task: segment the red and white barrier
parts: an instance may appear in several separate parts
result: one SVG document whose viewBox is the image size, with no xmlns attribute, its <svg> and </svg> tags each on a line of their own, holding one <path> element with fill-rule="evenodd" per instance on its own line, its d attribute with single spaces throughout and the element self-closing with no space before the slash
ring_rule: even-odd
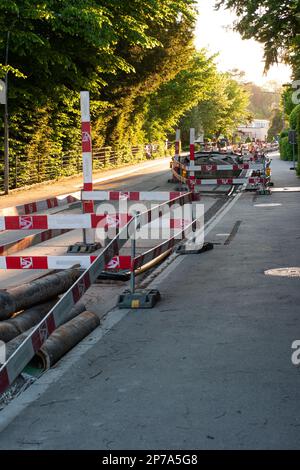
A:
<svg viewBox="0 0 300 470">
<path fill-rule="evenodd" d="M 84 294 L 101 273 L 105 267 L 119 251 L 129 238 L 128 225 L 120 231 L 118 236 L 113 239 L 101 254 L 73 285 L 61 298 L 40 323 L 34 328 L 32 332 L 5 363 L 0 369 L 0 393 L 3 393 L 14 381 L 33 357 L 39 350 L 47 339 L 59 326 L 63 324 L 68 313 L 77 302 L 81 299 Z"/>
<path fill-rule="evenodd" d="M 197 186 L 198 185 L 231 185 L 252 184 L 256 184 L 265 183 L 267 179 L 260 177 L 250 177 L 248 178 L 229 178 L 207 179 L 197 179 L 194 184 Z"/>
<path fill-rule="evenodd" d="M 10 255 L 17 252 L 38 244 L 49 240 L 69 232 L 69 229 L 56 229 L 54 230 L 47 230 L 34 234 L 26 236 L 0 246 L 0 255 L 5 256 Z"/>
<path fill-rule="evenodd" d="M 89 229 L 94 229 L 107 226 L 107 228 L 119 226 L 120 227 L 125 225 L 133 218 L 128 214 L 112 214 L 114 215 L 106 214 L 66 214 L 62 215 L 43 215 L 21 216 L 10 216 L 0 217 L 0 230 L 29 230 L 44 229 L 42 230 L 51 229 L 80 229 L 84 228 Z"/>
<path fill-rule="evenodd" d="M 193 128 L 191 129 L 190 130 L 190 166 L 191 168 L 189 177 L 190 187 L 192 188 L 194 184 L 195 178 L 195 169 L 194 171 L 195 163 L 195 129 Z"/>
<path fill-rule="evenodd" d="M 10 216 L 0 217 L 0 230 L 27 230 L 25 231 L 41 229 L 43 230 L 54 229 L 66 229 L 70 230 L 75 229 L 80 229 L 84 228 L 89 229 L 106 228 L 106 229 L 119 227 L 120 228 L 126 225 L 133 217 L 129 214 L 74 214 L 70 215 L 44 215 L 22 216 Z M 155 226 L 163 228 L 168 228 L 172 229 L 177 228 L 181 228 L 182 224 L 187 222 L 180 219 L 168 218 L 166 217 L 156 222 L 159 222 Z M 45 236 L 45 240 L 41 236 L 41 242 L 50 238 Z M 149 219 L 148 223 L 152 223 Z M 62 231 L 59 235 L 63 233 Z"/>
<path fill-rule="evenodd" d="M 175 161 L 178 166 L 182 167 L 188 171 L 209 171 L 207 172 L 212 171 L 212 172 L 219 171 L 229 171 L 250 170 L 248 169 L 260 171 L 259 170 L 264 170 L 264 165 L 262 164 L 251 164 L 247 163 L 241 164 L 214 164 L 208 165 L 210 164 L 204 164 L 192 166 L 187 166 Z"/>
<path fill-rule="evenodd" d="M 0 218 L 4 216 L 19 216 L 33 214 L 45 210 L 56 208 L 63 208 L 69 205 L 80 201 L 80 192 L 74 192 L 76 193 L 67 194 L 51 198 L 22 205 L 0 209 Z M 46 230 L 42 232 L 26 236 L 0 246 L 0 255 L 8 255 L 51 239 L 68 232 L 68 230 L 62 229 L 55 229 L 53 230 Z"/>
<path fill-rule="evenodd" d="M 168 214 L 168 209 L 174 206 L 183 206 L 186 204 L 192 203 L 195 199 L 193 192 L 188 192 L 183 194 L 183 195 L 154 207 L 153 208 L 138 215 L 136 219 L 138 225 L 143 226 L 152 223 L 154 220 L 162 218 Z"/>
<path fill-rule="evenodd" d="M 88 91 L 82 91 L 80 94 L 81 116 L 82 126 L 82 147 L 83 169 L 83 186 L 85 191 L 93 191 L 93 184 L 92 180 L 93 176 L 92 147 L 91 125 L 90 116 L 90 97 Z M 83 214 L 90 214 L 94 213 L 94 205 L 93 201 L 89 200 L 85 200 L 83 203 Z M 84 243 L 89 244 L 93 244 L 95 241 L 95 233 L 87 229 L 84 229 Z"/>
<path fill-rule="evenodd" d="M 196 225 L 196 221 L 193 221 L 188 225 L 179 233 L 175 236 L 166 241 L 165 241 L 156 247 L 149 250 L 143 254 L 139 255 L 135 257 L 132 263 L 131 269 L 134 271 L 139 268 L 155 259 L 167 251 L 175 247 L 179 243 L 183 240 L 186 239 Z"/>
<path fill-rule="evenodd" d="M 163 191 L 159 192 L 143 191 L 139 192 L 135 191 L 124 192 L 120 191 L 106 191 L 97 190 L 93 191 L 82 191 L 82 200 L 84 201 L 88 200 L 99 201 L 118 201 L 122 200 L 135 201 L 168 201 L 176 198 L 186 193 L 184 192 L 171 192 Z"/>
<path fill-rule="evenodd" d="M 180 161 L 177 155 L 173 160 L 171 166 L 173 175 L 176 180 L 185 185 L 192 191 L 200 192 L 198 187 L 205 185 L 212 185 L 216 186 L 223 185 L 260 185 L 264 187 L 268 184 L 268 180 L 265 174 L 265 161 L 251 163 L 233 164 L 195 164 L 195 129 L 190 129 L 190 162 L 186 164 Z M 218 178 L 216 173 L 214 180 L 204 176 L 201 178 L 197 178 L 197 172 L 209 172 L 212 174 L 219 171 L 244 171 L 248 170 L 247 176 L 242 175 L 236 178 Z M 261 171 L 261 177 L 251 177 L 252 171 Z"/>
<path fill-rule="evenodd" d="M 90 110 L 90 100 L 88 91 L 82 91 L 80 94 L 81 114 L 82 128 L 82 148 L 83 168 L 84 190 L 89 191 L 93 189 L 92 176 L 92 140 L 91 133 Z M 92 207 L 88 208 L 87 203 L 86 204 L 85 212 L 88 209 L 92 209 Z M 91 212 L 91 210 L 88 211 Z"/>
<path fill-rule="evenodd" d="M 32 332 L 5 363 L 0 369 L 0 393 L 4 392 L 14 381 L 52 333 L 56 329 L 64 323 L 66 316 L 70 310 L 81 298 L 114 257 L 119 254 L 120 250 L 127 242 L 131 236 L 130 229 L 131 220 L 108 245 L 100 255 L 95 260 L 91 265 L 73 285 L 61 298 L 40 323 L 34 328 Z M 172 207 L 173 204 L 183 204 L 193 199 L 193 193 L 188 193 L 179 198 L 169 201 L 161 206 L 161 211 L 157 211 L 159 206 L 154 209 L 154 214 L 149 216 L 149 211 L 138 216 L 139 224 L 142 224 L 146 216 L 146 223 L 155 220 L 160 217 L 161 212 L 165 206 Z"/>
<path fill-rule="evenodd" d="M 191 182 L 190 178 L 185 178 L 180 175 L 173 168 L 173 173 L 177 180 L 184 184 L 188 185 L 191 191 L 197 186 L 214 185 L 233 185 L 256 184 L 263 184 L 266 182 L 266 178 L 260 177 L 235 178 L 228 178 L 206 179 L 195 179 Z"/>
<path fill-rule="evenodd" d="M 81 269 L 88 269 L 97 258 L 97 256 L 86 256 L 82 255 L 76 256 L 69 255 L 65 256 L 0 256 L 0 270 L 35 270 L 70 269 L 75 265 L 79 265 Z M 121 269 L 121 270 L 130 269 L 131 265 L 131 256 L 115 256 L 105 267 L 106 270 Z"/>
<path fill-rule="evenodd" d="M 178 128 L 176 131 L 175 152 L 175 157 L 179 157 L 181 152 L 181 132 Z"/>
<path fill-rule="evenodd" d="M 83 269 L 87 269 L 95 260 L 98 257 L 94 255 L 86 256 L 82 255 L 52 256 L 43 256 L 25 255 L 23 256 L 0 256 L 0 270 L 29 270 L 68 269 L 77 264 Z M 148 223 L 144 227 L 150 226 L 150 227 L 174 230 L 176 229 L 187 230 L 191 225 L 191 220 L 175 219 L 166 219 L 160 218 Z M 131 256 L 116 256 L 104 268 L 108 270 L 113 269 L 129 269 L 131 266 Z M 150 250 L 154 255 L 153 259 L 160 255 L 164 251 L 160 251 L 165 244 L 165 242 L 156 249 Z M 150 259 L 150 252 L 145 253 L 145 263 Z M 127 223 L 133 218 L 129 215 L 126 219 Z M 168 249 L 175 245 L 169 240 L 170 244 L 167 249 Z M 181 235 L 176 234 L 176 239 Z M 140 221 L 141 225 L 143 222 L 141 219 Z M 122 220 L 125 221 L 125 216 Z"/>
<path fill-rule="evenodd" d="M 68 205 L 72 203 L 80 201 L 80 192 L 76 192 L 70 194 L 54 197 L 43 200 L 37 201 L 22 205 L 0 209 L 0 215 L 26 215 L 58 207 L 63 207 Z"/>
</svg>

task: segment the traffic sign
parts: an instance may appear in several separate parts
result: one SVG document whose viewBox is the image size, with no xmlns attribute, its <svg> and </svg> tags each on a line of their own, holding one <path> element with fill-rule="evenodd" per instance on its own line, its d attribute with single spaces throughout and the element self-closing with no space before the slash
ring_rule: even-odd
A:
<svg viewBox="0 0 300 470">
<path fill-rule="evenodd" d="M 290 144 L 295 145 L 297 144 L 297 134 L 296 130 L 290 130 L 288 134 L 289 142 Z"/>
</svg>

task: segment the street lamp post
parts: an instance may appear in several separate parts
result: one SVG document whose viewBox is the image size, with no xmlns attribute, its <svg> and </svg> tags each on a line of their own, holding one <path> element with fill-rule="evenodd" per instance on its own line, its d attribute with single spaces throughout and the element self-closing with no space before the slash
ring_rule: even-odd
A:
<svg viewBox="0 0 300 470">
<path fill-rule="evenodd" d="M 0 80 L 0 104 L 4 104 L 4 193 L 8 195 L 9 189 L 9 126 L 8 103 L 8 73 L 6 69 L 6 73 L 4 81 Z M 9 44 L 10 32 L 8 32 L 7 35 L 6 56 L 5 61 L 5 65 L 8 66 L 8 56 Z"/>
</svg>

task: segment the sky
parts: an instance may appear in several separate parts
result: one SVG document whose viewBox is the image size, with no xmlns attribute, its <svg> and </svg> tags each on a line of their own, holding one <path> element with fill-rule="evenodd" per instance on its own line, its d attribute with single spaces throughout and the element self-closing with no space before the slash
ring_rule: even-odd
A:
<svg viewBox="0 0 300 470">
<path fill-rule="evenodd" d="M 228 30 L 227 27 L 231 27 L 236 18 L 234 13 L 224 9 L 216 12 L 214 9 L 215 0 L 198 0 L 199 8 L 200 12 L 196 32 L 196 47 L 201 48 L 205 47 L 211 53 L 215 53 L 219 52 L 216 62 L 220 71 L 225 71 L 236 68 L 246 73 L 245 79 L 250 82 L 254 82 L 259 85 L 265 85 L 269 80 L 274 80 L 281 84 L 289 82 L 291 77 L 291 72 L 289 67 L 282 64 L 272 67 L 267 75 L 263 74 L 264 67 L 263 54 L 263 45 L 254 40 L 242 40 L 238 33 Z"/>
</svg>

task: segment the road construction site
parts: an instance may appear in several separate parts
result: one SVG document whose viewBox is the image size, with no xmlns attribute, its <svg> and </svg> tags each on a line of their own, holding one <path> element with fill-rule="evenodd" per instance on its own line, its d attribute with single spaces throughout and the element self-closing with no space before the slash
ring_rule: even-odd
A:
<svg viewBox="0 0 300 470">
<path fill-rule="evenodd" d="M 289 258 L 277 239 L 287 227 L 287 222 L 282 226 L 277 216 L 292 218 L 289 244 L 295 243 L 298 219 L 292 215 L 296 207 L 298 180 L 292 178 L 285 164 L 274 155 L 273 177 L 275 185 L 272 195 L 259 195 L 255 192 L 233 191 L 229 184 L 212 185 L 201 193 L 196 204 L 204 205 L 205 240 L 213 243 L 214 251 L 183 256 L 172 249 L 145 273 L 137 277 L 137 288 L 158 289 L 162 299 L 153 309 L 115 310 L 117 299 L 130 285 L 128 280 L 103 278 L 89 284 L 79 306 L 91 325 L 73 349 L 69 346 L 52 364 L 47 354 L 43 354 L 26 368 L 2 401 L 0 447 L 7 448 L 92 448 L 136 448 L 139 441 L 141 448 L 177 448 L 187 447 L 228 448 L 232 445 L 244 448 L 243 442 L 252 442 L 254 447 L 265 448 L 270 444 L 264 430 L 270 419 L 268 412 L 263 424 L 258 419 L 253 436 L 249 430 L 250 414 L 243 423 L 239 419 L 234 433 L 223 433 L 218 441 L 218 425 L 231 428 L 234 422 L 231 399 L 215 374 L 229 351 L 231 358 L 225 368 L 225 377 L 234 377 L 241 359 L 243 366 L 236 376 L 248 378 L 244 358 L 238 357 L 243 347 L 235 333 L 236 324 L 243 339 L 253 316 L 253 342 L 245 341 L 245 348 L 257 347 L 260 362 L 262 352 L 273 340 L 255 327 L 262 326 L 267 333 L 264 312 L 277 306 L 285 311 L 289 319 L 288 329 L 275 330 L 274 337 L 284 337 L 286 365 L 279 361 L 291 381 L 297 382 L 296 368 L 291 363 L 289 355 L 293 338 L 289 327 L 295 324 L 295 312 L 285 310 L 297 294 L 297 278 L 266 277 L 263 270 L 295 266 Z M 154 204 L 160 204 L 154 194 L 170 194 L 167 198 L 186 198 L 170 180 L 169 160 L 153 162 L 147 170 L 144 164 L 136 172 L 95 184 L 93 189 L 104 191 L 113 207 L 118 208 L 120 193 L 128 199 L 128 212 L 138 209 L 138 194 L 148 192 L 153 194 L 144 204 L 147 212 Z M 21 250 L 15 241 L 24 237 L 24 231 L 5 231 L 0 234 L 1 246 L 9 246 L 16 258 L 24 260 L 46 257 L 68 257 L 67 248 L 82 239 L 82 230 L 76 229 Z M 11 269 L 0 272 L 1 287 L 9 290 L 50 274 L 53 270 L 26 269 Z M 96 399 L 106 403 L 105 408 L 99 407 L 93 424 L 83 420 L 88 430 L 86 438 L 80 439 L 82 428 L 76 420 L 81 412 L 90 416 L 88 405 L 96 395 L 95 385 L 100 388 Z M 78 215 L 82 212 L 75 191 L 68 191 L 75 198 L 69 204 L 41 211 L 45 215 Z M 239 399 L 240 409 L 235 412 L 241 415 L 245 410 L 244 400 L 259 399 L 252 388 L 242 397 L 237 382 L 225 379 L 232 394 Z M 51 396 L 50 402 L 71 418 L 62 427 L 63 440 L 54 418 L 47 414 L 47 399 Z M 137 241 L 137 256 L 162 242 L 159 236 Z M 260 382 L 260 372 L 257 372 L 258 390 L 270 397 L 274 406 L 277 399 L 269 385 Z M 279 385 L 277 373 L 271 366 L 269 383 L 276 384 L 281 401 L 284 387 Z M 23 423 L 36 422 L 32 428 L 32 437 L 28 440 L 21 438 Z M 270 424 L 286 430 L 286 420 L 295 403 L 292 398 L 287 416 L 283 415 L 280 423 Z M 132 249 L 130 241 L 122 243 L 122 256 L 129 257 Z M 37 407 L 43 407 L 48 417 L 32 419 Z M 229 340 L 221 341 L 222 332 L 235 340 L 234 350 L 228 347 Z M 96 257 L 106 251 L 104 243 L 92 254 Z M 118 403 L 126 397 L 128 406 L 120 412 Z M 167 381 L 174 394 L 168 401 Z M 288 184 L 286 188 L 275 183 L 284 181 L 284 173 Z M 177 429 L 168 430 L 174 416 Z M 63 390 L 64 402 L 55 396 Z M 282 284 L 287 293 L 278 297 Z M 96 429 L 97 438 L 91 439 L 90 433 Z M 47 423 L 49 418 L 54 434 L 50 433 Z M 72 407 L 79 405 L 78 399 L 81 403 L 77 414 Z M 214 406 L 210 396 L 219 398 Z M 96 203 L 95 213 L 101 209 L 101 204 Z M 288 448 L 294 442 L 289 435 Z M 257 355 L 252 350 L 251 363 Z M 208 403 L 202 401 L 201 396 L 207 396 Z M 217 360 L 216 369 L 209 363 Z M 262 301 L 268 291 L 268 302 Z M 225 356 L 218 357 L 223 347 Z M 246 318 L 244 327 L 239 321 Z M 54 368 L 42 373 L 55 363 Z M 146 430 L 141 438 L 140 429 Z M 47 298 L 46 312 L 50 306 Z M 79 252 L 78 257 L 88 256 Z"/>
</svg>

